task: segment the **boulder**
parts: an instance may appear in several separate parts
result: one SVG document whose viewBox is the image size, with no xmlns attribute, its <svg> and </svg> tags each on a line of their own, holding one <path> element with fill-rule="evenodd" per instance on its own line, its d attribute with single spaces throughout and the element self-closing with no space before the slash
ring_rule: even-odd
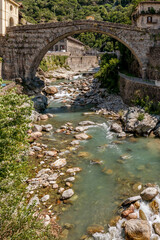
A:
<svg viewBox="0 0 160 240">
<path fill-rule="evenodd" d="M 34 132 L 30 134 L 31 138 L 33 138 L 35 140 L 40 137 L 42 137 L 42 133 L 40 132 Z"/>
<path fill-rule="evenodd" d="M 41 132 L 42 130 L 42 126 L 40 125 L 35 124 L 33 128 L 33 131 L 36 132 Z"/>
<path fill-rule="evenodd" d="M 45 155 L 53 157 L 57 155 L 57 151 L 44 151 L 44 153 Z"/>
<path fill-rule="evenodd" d="M 95 125 L 95 123 L 91 121 L 81 121 L 83 122 L 79 122 L 80 127 L 81 126 L 94 125 Z"/>
<path fill-rule="evenodd" d="M 48 115 L 44 114 L 41 114 L 40 116 L 40 120 L 48 120 Z"/>
<path fill-rule="evenodd" d="M 41 200 L 42 202 L 46 202 L 50 197 L 49 195 L 46 195 L 42 197 Z"/>
<path fill-rule="evenodd" d="M 122 132 L 122 128 L 121 125 L 120 125 L 117 123 L 113 123 L 110 128 L 110 130 L 117 133 L 121 133 Z"/>
<path fill-rule="evenodd" d="M 131 197 L 125 200 L 125 201 L 120 205 L 125 206 L 129 204 L 134 203 L 137 201 L 141 200 L 141 196 L 133 196 L 135 197 Z"/>
<path fill-rule="evenodd" d="M 74 195 L 74 191 L 72 189 L 69 189 L 65 190 L 62 194 L 62 199 L 66 199 L 70 198 Z"/>
<path fill-rule="evenodd" d="M 58 89 L 54 86 L 46 86 L 43 91 L 50 95 L 53 95 L 57 93 L 58 91 Z"/>
<path fill-rule="evenodd" d="M 153 222 L 153 227 L 156 234 L 160 236 L 160 222 L 155 222 L 154 224 Z"/>
<path fill-rule="evenodd" d="M 104 231 L 104 227 L 100 225 L 96 224 L 94 225 L 92 225 L 87 228 L 87 233 L 92 236 L 94 233 L 103 233 Z"/>
<path fill-rule="evenodd" d="M 124 219 L 125 218 L 130 214 L 134 212 L 134 205 L 132 204 L 131 203 L 130 207 L 123 211 L 121 215 Z"/>
<path fill-rule="evenodd" d="M 42 130 L 48 132 L 52 130 L 53 128 L 51 124 L 46 124 L 48 125 L 42 125 Z"/>
<path fill-rule="evenodd" d="M 158 120 L 156 117 L 152 116 L 144 111 L 145 110 L 135 107 L 130 107 L 127 112 L 126 110 L 124 116 L 123 114 L 122 120 L 125 126 L 125 131 L 130 132 L 136 133 L 140 135 L 149 135 L 152 130 L 156 127 Z"/>
<path fill-rule="evenodd" d="M 35 111 L 41 112 L 45 110 L 48 104 L 48 100 L 46 96 L 45 98 L 45 96 L 40 94 L 40 95 L 37 96 L 32 99 L 32 100 L 34 103 L 34 108 L 37 110 Z"/>
<path fill-rule="evenodd" d="M 82 133 L 75 135 L 75 138 L 78 140 L 85 140 L 90 139 L 90 136 L 85 133 Z"/>
<path fill-rule="evenodd" d="M 154 130 L 154 134 L 157 136 L 155 137 L 160 137 L 160 122 L 156 127 L 155 132 Z"/>
<path fill-rule="evenodd" d="M 60 168 L 64 167 L 67 163 L 65 158 L 61 158 L 57 160 L 53 163 L 50 165 L 54 168 Z"/>
<path fill-rule="evenodd" d="M 71 182 L 75 181 L 75 177 L 70 177 L 64 180 L 67 182 Z"/>
<path fill-rule="evenodd" d="M 128 240 L 150 240 L 151 234 L 151 229 L 149 224 L 148 221 L 136 219 L 132 219 L 130 220 L 125 222 L 125 239 Z"/>
<path fill-rule="evenodd" d="M 142 199 L 146 201 L 150 201 L 155 197 L 157 196 L 158 192 L 157 188 L 151 187 L 149 187 L 145 189 L 141 192 L 140 196 L 141 194 Z"/>
<path fill-rule="evenodd" d="M 58 178 L 58 174 L 56 173 L 53 174 L 48 177 L 48 181 L 54 181 Z"/>
</svg>

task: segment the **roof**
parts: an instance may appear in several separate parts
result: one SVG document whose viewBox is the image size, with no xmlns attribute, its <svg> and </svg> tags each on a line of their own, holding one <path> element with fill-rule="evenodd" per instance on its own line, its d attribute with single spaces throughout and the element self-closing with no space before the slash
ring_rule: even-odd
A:
<svg viewBox="0 0 160 240">
<path fill-rule="evenodd" d="M 84 44 L 80 41 L 74 38 L 69 36 L 69 37 L 66 38 L 69 40 L 75 42 L 81 45 L 85 46 L 85 44 Z"/>
<path fill-rule="evenodd" d="M 8 1 L 17 6 L 20 7 L 21 5 L 13 0 L 8 0 Z"/>
</svg>

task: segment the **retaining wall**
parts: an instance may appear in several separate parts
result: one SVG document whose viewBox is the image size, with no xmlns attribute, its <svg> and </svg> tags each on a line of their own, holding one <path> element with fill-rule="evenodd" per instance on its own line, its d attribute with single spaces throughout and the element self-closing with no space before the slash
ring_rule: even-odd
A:
<svg viewBox="0 0 160 240">
<path fill-rule="evenodd" d="M 160 101 L 160 86 L 156 86 L 155 84 L 144 82 L 139 81 L 138 78 L 134 78 L 127 76 L 123 74 L 120 74 L 119 84 L 120 86 L 120 94 L 123 100 L 126 104 L 130 104 L 134 103 L 132 102 L 135 98 L 136 94 L 137 95 L 141 98 L 146 98 L 144 97 L 149 96 L 150 100 L 151 100 L 156 103 L 156 102 Z"/>
<path fill-rule="evenodd" d="M 71 69 L 71 70 L 78 71 L 85 71 L 98 66 L 98 60 L 97 56 L 80 56 L 74 57 L 76 56 L 71 56 L 67 58 L 67 63 Z"/>
</svg>

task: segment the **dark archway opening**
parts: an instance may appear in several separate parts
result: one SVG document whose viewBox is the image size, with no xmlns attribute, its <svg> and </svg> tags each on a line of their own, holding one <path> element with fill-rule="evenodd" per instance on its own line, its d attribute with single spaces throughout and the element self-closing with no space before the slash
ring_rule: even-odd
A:
<svg viewBox="0 0 160 240">
<path fill-rule="evenodd" d="M 9 27 L 13 27 L 14 25 L 14 19 L 11 17 L 9 20 Z"/>
</svg>

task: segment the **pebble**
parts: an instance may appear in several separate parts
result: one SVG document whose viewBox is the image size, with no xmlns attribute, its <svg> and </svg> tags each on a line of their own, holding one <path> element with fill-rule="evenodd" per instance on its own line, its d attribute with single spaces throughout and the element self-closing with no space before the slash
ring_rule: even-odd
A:
<svg viewBox="0 0 160 240">
<path fill-rule="evenodd" d="M 43 202 L 47 202 L 45 201 L 49 200 L 50 196 L 48 195 L 46 195 L 42 197 L 41 200 Z"/>
</svg>

